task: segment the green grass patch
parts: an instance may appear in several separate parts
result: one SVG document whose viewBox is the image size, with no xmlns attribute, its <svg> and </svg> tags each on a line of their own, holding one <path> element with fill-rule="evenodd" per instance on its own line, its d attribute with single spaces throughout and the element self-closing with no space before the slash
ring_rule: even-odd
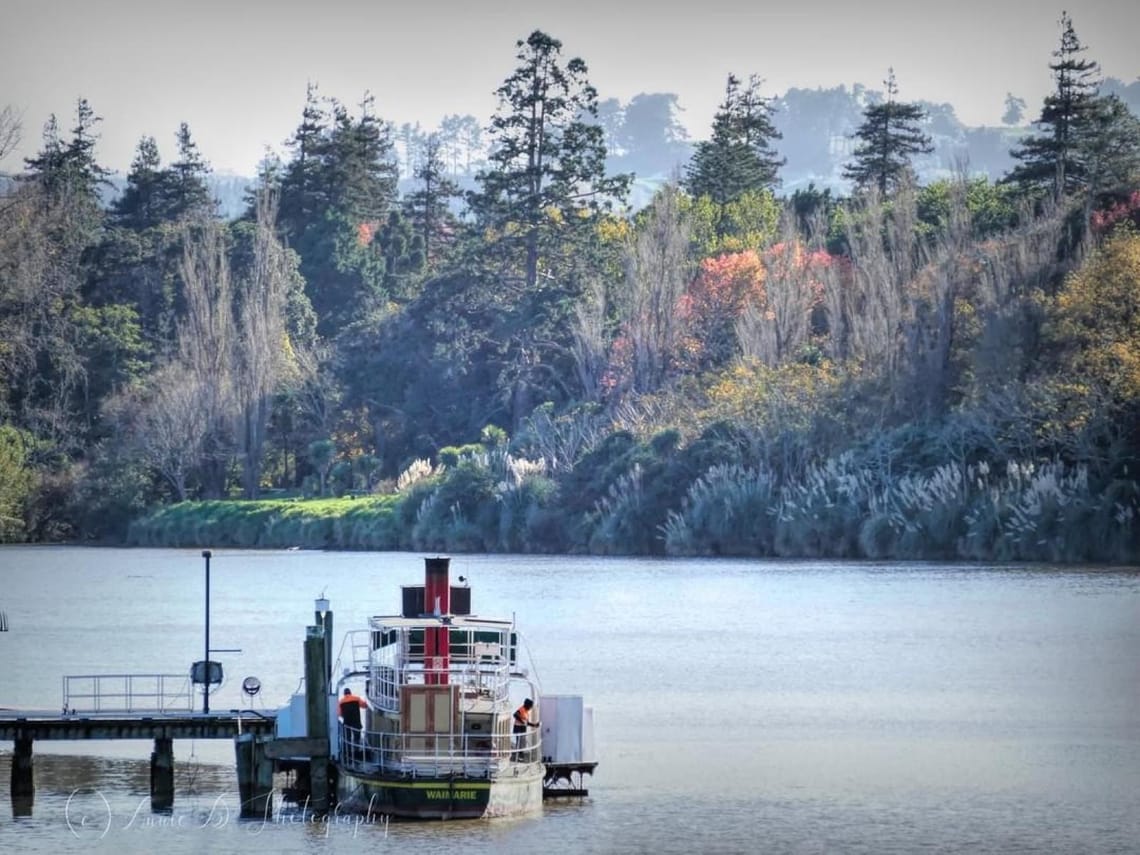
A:
<svg viewBox="0 0 1140 855">
<path fill-rule="evenodd" d="M 398 510 L 402 497 L 396 494 L 361 498 L 230 500 L 184 502 L 161 508 L 131 525 L 127 540 L 133 545 L 164 547 L 194 547 L 203 546 L 261 548 L 395 549 L 407 545 L 407 536 L 401 537 Z"/>
</svg>

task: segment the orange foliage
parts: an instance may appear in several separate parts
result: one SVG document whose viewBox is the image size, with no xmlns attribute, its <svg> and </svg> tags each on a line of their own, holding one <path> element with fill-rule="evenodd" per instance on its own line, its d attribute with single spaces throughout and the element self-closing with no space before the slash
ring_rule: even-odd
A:
<svg viewBox="0 0 1140 855">
<path fill-rule="evenodd" d="M 764 284 L 764 267 L 758 254 L 753 249 L 740 252 L 729 253 L 702 261 L 698 275 L 688 294 L 687 309 L 698 317 L 717 317 L 733 319 L 739 316 L 749 301 L 762 305 L 765 301 Z"/>
<path fill-rule="evenodd" d="M 374 237 L 378 224 L 371 222 L 363 222 L 358 225 L 357 232 L 357 242 L 359 247 L 363 248 L 370 245 Z"/>
</svg>

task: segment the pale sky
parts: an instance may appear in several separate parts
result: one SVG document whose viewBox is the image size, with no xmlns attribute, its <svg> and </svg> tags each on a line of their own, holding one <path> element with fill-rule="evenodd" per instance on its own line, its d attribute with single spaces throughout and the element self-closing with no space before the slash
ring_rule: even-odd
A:
<svg viewBox="0 0 1140 855">
<path fill-rule="evenodd" d="M 1106 74 L 1130 82 L 1140 76 L 1140 2 L 1129 0 L 924 0 L 701 0 L 685 5 L 672 0 L 434 0 L 322 0 L 0 0 L 0 107 L 11 106 L 22 115 L 23 146 L 0 164 L 0 170 L 16 171 L 39 148 L 43 124 L 53 111 L 66 132 L 73 126 L 75 101 L 83 95 L 103 119 L 97 157 L 106 167 L 125 172 L 141 135 L 154 135 L 166 163 L 172 158 L 178 123 L 187 121 L 201 152 L 216 170 L 251 174 L 269 146 L 278 151 L 300 121 L 307 81 L 317 82 L 320 92 L 355 106 L 366 90 L 375 94 L 377 115 L 397 124 L 416 121 L 432 129 L 446 113 L 470 113 L 485 123 L 497 106 L 493 92 L 514 67 L 515 42 L 539 28 L 562 41 L 564 57 L 581 56 L 601 97 L 627 101 L 640 92 L 676 92 L 691 137 L 705 137 L 728 73 L 761 75 L 765 94 L 780 94 L 791 86 L 880 85 L 893 65 L 903 98 L 951 102 L 967 124 L 999 124 L 1007 90 L 1026 99 L 1034 116 L 1051 83 L 1047 65 L 1058 40 L 1060 10 L 1069 8 L 1079 37 Z"/>
</svg>

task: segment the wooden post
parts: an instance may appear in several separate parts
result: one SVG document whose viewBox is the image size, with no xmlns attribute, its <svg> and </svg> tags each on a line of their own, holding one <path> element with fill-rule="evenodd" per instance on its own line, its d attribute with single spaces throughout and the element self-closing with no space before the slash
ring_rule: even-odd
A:
<svg viewBox="0 0 1140 855">
<path fill-rule="evenodd" d="M 309 626 L 306 631 L 305 648 L 305 665 L 307 728 L 308 736 L 312 738 L 329 738 L 328 718 L 328 683 L 325 648 L 327 641 L 323 626 Z M 327 754 L 323 756 L 314 755 L 310 757 L 312 809 L 321 814 L 329 809 L 329 763 Z"/>
<path fill-rule="evenodd" d="M 150 761 L 150 795 L 152 812 L 166 813 L 172 811 L 174 800 L 174 775 L 173 738 L 155 737 L 154 746 Z"/>
<path fill-rule="evenodd" d="M 13 816 L 31 816 L 35 792 L 34 786 L 33 743 L 32 738 L 17 738 L 14 742 L 10 779 L 12 808 Z"/>
<path fill-rule="evenodd" d="M 273 807 L 272 791 L 273 787 L 273 762 L 266 755 L 265 746 L 272 738 L 246 733 L 238 736 L 234 739 L 240 798 L 240 817 L 245 818 L 259 818 L 266 819 L 272 815 Z"/>
<path fill-rule="evenodd" d="M 325 614 L 322 621 L 325 643 L 324 641 L 326 672 L 326 687 L 332 684 L 333 650 L 333 612 L 329 609 Z"/>
</svg>

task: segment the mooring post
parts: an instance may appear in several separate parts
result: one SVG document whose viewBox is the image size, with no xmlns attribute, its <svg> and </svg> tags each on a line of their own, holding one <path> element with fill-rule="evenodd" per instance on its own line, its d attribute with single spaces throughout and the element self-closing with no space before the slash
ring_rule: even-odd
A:
<svg viewBox="0 0 1140 855">
<path fill-rule="evenodd" d="M 174 772 L 173 739 L 165 737 L 155 737 L 150 764 L 150 795 L 152 812 L 164 813 L 172 811 L 174 800 Z"/>
<path fill-rule="evenodd" d="M 30 816 L 34 802 L 35 788 L 34 790 L 33 742 L 31 738 L 16 737 L 11 768 L 10 788 L 13 816 Z"/>
<path fill-rule="evenodd" d="M 329 738 L 328 713 L 329 709 L 327 668 L 325 647 L 327 642 L 323 626 L 308 626 L 306 632 L 304 652 L 305 666 L 307 724 L 307 735 L 311 738 Z M 323 756 L 310 756 L 312 809 L 323 814 L 330 806 L 329 794 L 329 763 L 327 754 Z"/>
<path fill-rule="evenodd" d="M 265 746 L 273 737 L 257 736 L 251 733 L 243 733 L 234 739 L 240 798 L 240 817 L 245 818 L 257 818 L 266 819 L 272 815 L 273 807 L 272 791 L 273 787 L 273 761 L 266 756 Z"/>
</svg>

